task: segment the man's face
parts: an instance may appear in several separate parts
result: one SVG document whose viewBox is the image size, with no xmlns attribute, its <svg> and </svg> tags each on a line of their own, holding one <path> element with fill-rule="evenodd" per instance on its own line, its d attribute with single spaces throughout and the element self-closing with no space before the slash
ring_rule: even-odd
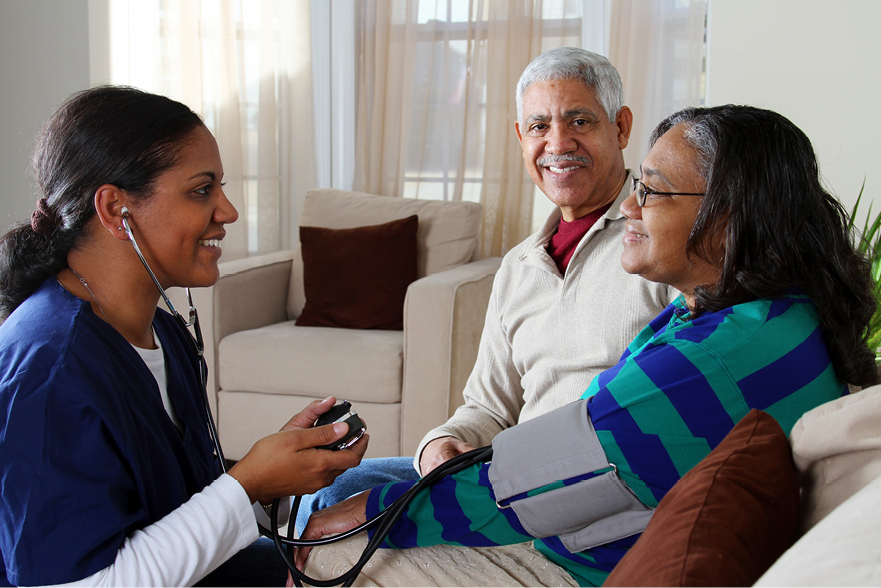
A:
<svg viewBox="0 0 881 588">
<path fill-rule="evenodd" d="M 569 221 L 582 217 L 612 201 L 618 194 L 625 177 L 625 170 L 622 151 L 627 145 L 631 128 L 632 114 L 626 106 L 620 110 L 614 123 L 610 122 L 594 91 L 578 79 L 562 79 L 536 83 L 528 87 L 523 97 L 523 121 L 514 125 L 522 148 L 525 165 L 535 183 L 549 199 L 561 209 L 564 220 Z"/>
</svg>

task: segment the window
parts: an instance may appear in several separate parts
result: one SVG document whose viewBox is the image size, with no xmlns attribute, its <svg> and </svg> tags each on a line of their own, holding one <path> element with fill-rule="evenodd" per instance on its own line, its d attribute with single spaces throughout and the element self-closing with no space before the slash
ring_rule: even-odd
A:
<svg viewBox="0 0 881 588">
<path fill-rule="evenodd" d="M 495 53 L 489 66 L 488 38 L 500 45 L 498 30 L 505 18 L 537 21 L 532 15 L 506 14 L 511 2 L 469 2 L 465 0 L 422 0 L 416 2 L 395 4 L 392 13 L 382 15 L 391 22 L 376 23 L 377 35 L 395 39 L 395 50 L 413 53 L 405 59 L 393 52 L 373 56 L 368 53 L 382 50 L 367 43 L 365 56 L 354 56 L 359 47 L 351 47 L 352 64 L 373 58 L 389 60 L 375 67 L 413 69 L 412 79 L 390 72 L 386 80 L 368 80 L 390 93 L 382 98 L 402 101 L 399 110 L 382 112 L 382 103 L 374 105 L 368 115 L 382 122 L 366 129 L 372 136 L 383 135 L 382 142 L 372 148 L 393 161 L 378 161 L 378 157 L 358 152 L 352 159 L 371 157 L 365 165 L 373 173 L 381 164 L 381 179 L 372 178 L 363 189 L 417 198 L 485 200 L 486 163 L 495 169 L 496 161 L 487 162 L 487 143 L 503 134 L 508 141 L 515 141 L 511 108 L 505 114 L 504 131 L 498 123 L 498 104 L 488 111 L 487 81 L 493 74 L 486 69 L 509 66 L 504 61 L 510 55 Z M 541 9 L 540 24 L 529 30 L 540 46 L 530 47 L 529 55 L 556 46 L 577 45 L 609 56 L 611 0 L 560 0 L 534 3 Z M 626 18 L 631 36 L 636 26 L 648 29 L 639 33 L 662 44 L 662 51 L 650 51 L 652 60 L 693 60 L 694 46 L 685 33 L 691 25 L 690 17 L 700 0 L 655 0 L 618 6 L 619 13 L 632 8 L 633 14 L 619 15 L 619 22 Z M 650 90 L 653 102 L 668 111 L 685 105 L 682 96 L 693 93 L 690 87 L 679 88 L 683 78 L 675 76 L 661 80 Z M 533 198 L 531 228 L 538 228 L 553 207 L 540 192 Z M 504 83 L 503 97 L 513 103 L 514 86 L 522 66 Z M 366 122 L 362 119 L 351 124 L 352 139 L 348 143 L 355 145 L 354 130 Z M 401 138 L 400 153 L 389 153 L 398 134 Z M 370 35 L 370 23 L 352 25 Z M 353 65 L 351 77 L 364 83 Z M 522 208 L 522 204 L 507 202 L 501 206 Z M 629 87 L 649 87 L 647 82 Z M 495 87 L 496 102 L 501 90 Z"/>
<path fill-rule="evenodd" d="M 667 72 L 694 61 L 694 14 L 699 13 L 703 24 L 703 0 L 651 0 L 613 5 L 613 0 L 550 0 L 512 3 L 505 0 L 110 0 L 112 82 L 130 84 L 179 99 L 201 114 L 219 142 L 228 180 L 227 193 L 241 214 L 225 240 L 227 255 L 241 256 L 293 246 L 305 191 L 315 187 L 358 188 L 373 192 L 428 199 L 481 201 L 495 226 L 483 230 L 484 254 L 501 254 L 539 226 L 553 207 L 526 177 L 513 130 L 514 85 L 529 55 L 561 45 L 581 46 L 616 59 L 612 32 L 626 31 L 628 38 L 657 38 L 652 50 L 638 49 L 641 63 L 652 59 L 650 79 L 625 78 L 625 100 L 628 88 L 666 113 L 682 106 L 685 98 L 694 94 L 692 82 Z M 394 112 L 365 111 L 359 101 L 366 56 L 359 55 L 364 31 L 368 31 L 365 5 L 390 21 L 377 27 L 388 33 L 405 32 L 413 49 L 403 61 L 414 73 L 408 84 L 393 79 L 372 109 L 381 109 L 384 102 L 405 95 L 404 105 Z M 383 120 L 360 134 L 381 141 L 367 147 L 356 131 L 373 117 Z M 360 186 L 365 168 L 382 177 L 368 187 Z M 621 12 L 626 8 L 633 14 L 618 15 L 616 31 L 609 31 L 613 8 Z M 641 158 L 624 154 L 632 167 Z M 642 120 L 661 120 L 654 111 Z M 377 152 L 389 160 L 375 163 Z M 539 19 L 527 11 L 540 9 Z M 674 65 L 655 65 L 661 59 Z"/>
<path fill-rule="evenodd" d="M 458 0 L 420 0 L 418 9 L 417 82 L 412 125 L 404 185 L 404 197 L 447 200 L 453 199 L 457 170 L 462 174 L 462 199 L 479 202 L 483 175 L 483 149 L 473 149 L 465 153 L 461 132 L 466 132 L 468 143 L 484 145 L 486 128 L 486 98 L 485 75 L 478 71 L 469 70 L 469 42 L 485 45 L 490 24 L 489 3 L 474 3 Z M 592 5 L 593 13 L 605 11 L 605 2 L 569 2 L 557 0 L 542 3 L 542 35 L 549 46 L 568 44 L 581 45 L 583 32 L 582 17 L 586 5 Z M 468 75 L 484 76 L 483 84 L 479 84 L 478 107 L 466 124 L 465 92 Z M 472 6 L 483 11 L 478 15 L 469 15 Z M 417 144 L 423 137 L 430 138 L 424 146 Z M 513 125 L 508 129 L 513 138 Z"/>
<path fill-rule="evenodd" d="M 223 157 L 228 196 L 240 212 L 240 221 L 230 226 L 225 245 L 225 258 L 275 250 L 289 245 L 290 217 L 281 213 L 285 207 L 280 198 L 285 174 L 280 156 L 283 128 L 280 122 L 286 118 L 285 75 L 292 69 L 284 40 L 290 33 L 290 2 L 286 0 L 259 2 L 236 0 L 222 2 L 203 0 L 109 0 L 111 40 L 111 82 L 132 85 L 148 91 L 167 95 L 186 104 L 199 113 L 217 140 Z"/>
</svg>

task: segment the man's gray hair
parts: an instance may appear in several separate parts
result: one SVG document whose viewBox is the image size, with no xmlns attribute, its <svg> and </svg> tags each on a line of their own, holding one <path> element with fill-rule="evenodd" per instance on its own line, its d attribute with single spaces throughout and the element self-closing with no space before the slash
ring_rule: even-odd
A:
<svg viewBox="0 0 881 588">
<path fill-rule="evenodd" d="M 516 93 L 517 121 L 523 124 L 523 97 L 528 87 L 535 83 L 564 79 L 579 79 L 594 91 L 610 122 L 615 122 L 617 114 L 623 105 L 623 89 L 619 74 L 606 57 L 577 47 L 562 47 L 546 51 L 533 60 L 525 69 L 517 85 Z"/>
</svg>

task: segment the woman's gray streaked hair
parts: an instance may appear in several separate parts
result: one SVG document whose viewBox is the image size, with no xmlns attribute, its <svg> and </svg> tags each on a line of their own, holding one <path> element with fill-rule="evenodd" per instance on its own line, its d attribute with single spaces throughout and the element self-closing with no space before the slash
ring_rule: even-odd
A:
<svg viewBox="0 0 881 588">
<path fill-rule="evenodd" d="M 561 47 L 546 51 L 533 60 L 526 68 L 521 76 L 516 89 L 517 120 L 523 123 L 523 97 L 528 87 L 535 83 L 561 79 L 579 79 L 595 91 L 598 100 L 603 107 L 610 122 L 615 122 L 617 114 L 623 105 L 623 91 L 621 79 L 616 69 L 604 56 L 576 47 Z"/>
<path fill-rule="evenodd" d="M 718 137 L 711 127 L 708 119 L 699 116 L 700 111 L 693 109 L 684 109 L 669 116 L 655 128 L 649 140 L 650 148 L 669 130 L 680 123 L 684 123 L 684 138 L 691 146 L 695 148 L 699 155 L 698 166 L 701 175 L 708 183 L 712 176 L 713 166 L 719 147 Z"/>
</svg>

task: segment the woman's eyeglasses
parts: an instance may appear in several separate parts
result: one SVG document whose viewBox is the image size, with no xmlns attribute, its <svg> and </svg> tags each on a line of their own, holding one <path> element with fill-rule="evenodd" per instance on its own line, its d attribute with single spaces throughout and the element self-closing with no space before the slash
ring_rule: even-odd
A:
<svg viewBox="0 0 881 588">
<path fill-rule="evenodd" d="M 648 195 L 677 195 L 700 196 L 704 196 L 706 193 L 692 193 L 670 192 L 662 192 L 653 190 L 649 188 L 637 178 L 633 177 L 632 180 L 632 190 L 636 195 L 636 200 L 639 207 L 644 207 Z"/>
</svg>

